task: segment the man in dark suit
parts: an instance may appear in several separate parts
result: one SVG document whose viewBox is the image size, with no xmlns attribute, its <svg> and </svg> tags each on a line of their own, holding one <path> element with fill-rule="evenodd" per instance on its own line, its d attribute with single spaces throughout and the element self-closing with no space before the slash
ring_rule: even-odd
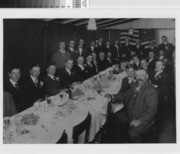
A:
<svg viewBox="0 0 180 154">
<path fill-rule="evenodd" d="M 61 89 L 60 84 L 59 77 L 55 77 L 56 67 L 54 64 L 50 64 L 47 69 L 47 74 L 44 78 L 44 81 L 46 89 L 46 94 L 50 96 L 56 95 L 56 94 L 60 93 Z"/>
<path fill-rule="evenodd" d="M 105 95 L 106 97 L 114 103 L 117 103 L 124 102 L 125 106 L 125 111 L 121 112 L 117 112 L 117 114 L 114 114 L 114 118 L 113 116 L 114 122 L 114 128 L 118 128 L 119 134 L 123 131 L 121 127 L 122 125 L 126 125 L 126 127 L 125 131 L 127 131 L 128 137 L 130 143 L 141 143 L 141 137 L 148 132 L 151 128 L 153 124 L 155 116 L 157 111 L 158 99 L 158 93 L 156 89 L 149 83 L 147 82 L 148 76 L 145 70 L 137 70 L 136 73 L 136 77 L 137 83 L 133 84 L 129 90 L 128 90 L 124 93 L 120 93 L 113 95 Z M 116 132 L 115 138 L 120 137 Z"/>
<path fill-rule="evenodd" d="M 140 65 L 141 63 L 141 68 L 145 70 L 146 70 L 146 71 L 148 75 L 148 79 L 151 80 L 153 76 L 153 72 L 155 71 L 150 70 L 148 67 L 147 61 L 144 59 L 142 59 Z"/>
<path fill-rule="evenodd" d="M 15 104 L 17 111 L 18 112 L 20 112 L 24 110 L 22 103 L 26 103 L 21 101 L 23 101 L 23 97 L 22 96 L 23 94 L 22 85 L 19 81 L 21 75 L 20 70 L 20 68 L 15 66 L 13 67 L 9 70 L 9 77 L 10 77 L 8 81 L 5 82 L 4 87 L 4 91 L 6 91 L 10 93 L 11 94 Z"/>
<path fill-rule="evenodd" d="M 119 92 L 119 93 L 123 93 L 127 91 L 131 86 L 132 84 L 136 82 L 135 77 L 135 67 L 134 69 L 133 65 L 130 64 L 126 66 L 126 68 L 128 76 L 124 78 L 123 78 L 120 91 Z"/>
<path fill-rule="evenodd" d="M 148 58 L 149 52 L 154 52 L 157 57 L 158 53 L 158 47 L 155 46 L 155 42 L 153 41 L 149 41 L 149 45 L 147 49 L 145 50 L 145 54 L 144 58 Z"/>
<path fill-rule="evenodd" d="M 93 62 L 92 56 L 90 54 L 88 57 L 87 55 L 86 62 L 86 66 L 87 74 L 87 78 L 89 78 L 97 74 L 96 69 L 96 67 L 94 63 Z"/>
<path fill-rule="evenodd" d="M 107 52 L 107 58 L 106 56 L 107 62 L 107 67 L 112 67 L 113 63 L 112 53 L 111 52 Z"/>
<path fill-rule="evenodd" d="M 79 58 L 78 56 L 77 63 L 77 64 L 74 68 L 75 72 L 77 76 L 77 80 L 81 82 L 82 82 L 88 78 L 88 73 L 86 67 L 84 65 L 84 59 L 81 55 Z"/>
<path fill-rule="evenodd" d="M 139 69 L 140 67 L 140 60 L 138 55 L 135 55 L 133 58 L 133 64 L 135 69 Z"/>
<path fill-rule="evenodd" d="M 92 64 L 95 66 L 96 70 L 96 75 L 99 71 L 98 72 L 98 67 L 97 54 L 95 53 L 90 54 L 92 55 Z"/>
<path fill-rule="evenodd" d="M 133 51 L 141 58 L 139 59 L 144 58 L 144 54 L 145 50 L 144 46 L 141 45 L 141 42 L 138 38 L 136 41 L 136 44 Z"/>
<path fill-rule="evenodd" d="M 24 78 L 23 82 L 22 80 L 23 87 L 23 91 L 25 99 L 24 103 L 26 103 L 26 108 L 28 108 L 32 106 L 35 102 L 36 101 L 40 99 L 44 99 L 45 97 L 45 89 L 44 82 L 39 78 L 40 72 L 40 65 L 38 64 L 33 64 L 30 68 L 30 75 L 28 77 Z"/>
<path fill-rule="evenodd" d="M 115 59 L 119 60 L 120 56 L 120 47 L 119 42 L 117 39 L 114 43 L 112 54 L 113 59 Z"/>
<path fill-rule="evenodd" d="M 165 121 L 166 117 L 168 117 L 170 112 L 169 108 L 170 106 L 168 100 L 168 92 L 171 91 L 169 78 L 167 74 L 164 71 L 165 65 L 163 61 L 157 61 L 156 64 L 156 70 L 153 75 L 153 78 L 151 80 L 152 85 L 158 90 L 158 102 L 159 102 L 158 106 L 158 110 L 156 122 L 158 130 L 160 130 L 162 129 L 162 125 Z"/>
<path fill-rule="evenodd" d="M 69 88 L 73 83 L 74 82 L 78 81 L 77 80 L 77 75 L 76 75 L 74 70 L 72 69 L 73 67 L 73 61 L 69 59 L 69 61 L 68 59 L 65 63 L 65 68 L 62 69 L 59 77 L 60 79 L 60 84 L 63 90 L 63 88 Z"/>
<path fill-rule="evenodd" d="M 74 40 L 70 40 L 69 42 L 69 46 L 67 50 L 68 53 L 70 53 L 70 56 L 73 61 L 74 64 L 76 64 L 78 56 L 78 52 L 75 48 L 75 44 Z"/>
<path fill-rule="evenodd" d="M 121 50 L 121 55 L 120 59 L 124 61 L 126 61 L 130 60 L 130 51 L 133 50 L 132 44 L 131 46 L 129 43 L 129 38 L 128 40 L 126 37 L 125 42 L 122 46 L 120 50 Z"/>
<path fill-rule="evenodd" d="M 97 50 L 95 46 L 95 42 L 94 39 L 91 43 L 91 46 L 87 48 L 87 52 L 86 50 L 87 56 L 88 56 L 95 52 L 96 54 L 97 52 Z"/>
<path fill-rule="evenodd" d="M 166 36 L 162 36 L 162 44 L 160 44 L 158 48 L 160 49 L 158 50 L 164 50 L 165 52 L 165 56 L 169 58 L 171 61 L 172 59 L 172 55 L 175 49 L 174 45 L 168 42 L 168 40 Z"/>
<path fill-rule="evenodd" d="M 112 55 L 113 51 L 113 47 L 111 45 L 110 41 L 106 41 L 105 48 L 106 49 L 104 49 L 106 56 L 108 52 L 109 54 L 109 51 Z"/>
<path fill-rule="evenodd" d="M 98 67 L 98 71 L 100 72 L 105 70 L 106 68 L 107 70 L 108 64 L 107 59 L 105 57 L 105 53 L 104 52 L 100 52 L 99 54 Z"/>
<path fill-rule="evenodd" d="M 103 42 L 103 38 L 101 37 L 99 37 L 98 40 L 97 53 L 98 57 L 97 55 L 97 60 L 99 60 L 99 53 L 102 52 L 106 52 L 104 51 L 105 49 Z"/>
<path fill-rule="evenodd" d="M 148 68 L 152 71 L 156 70 L 155 69 L 155 67 L 156 61 L 157 61 L 155 57 L 155 54 L 152 50 L 150 53 L 149 51 L 149 56 L 147 60 L 148 64 Z"/>
</svg>

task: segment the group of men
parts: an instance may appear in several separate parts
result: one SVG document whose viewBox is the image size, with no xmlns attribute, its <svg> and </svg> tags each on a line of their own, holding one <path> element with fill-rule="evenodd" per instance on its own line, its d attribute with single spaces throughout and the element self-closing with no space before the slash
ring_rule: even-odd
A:
<svg viewBox="0 0 180 154">
<path fill-rule="evenodd" d="M 123 72 L 123 71 L 129 75 L 123 79 L 121 88 L 118 94 L 114 95 L 106 95 L 112 103 L 124 102 L 125 106 L 123 110 L 114 115 L 115 124 L 124 123 L 130 126 L 129 132 L 130 142 L 140 142 L 140 136 L 148 130 L 152 124 L 157 111 L 158 102 L 162 105 L 167 99 L 168 89 L 167 85 L 168 81 L 168 74 L 174 66 L 174 51 L 175 47 L 167 41 L 167 36 L 162 36 L 162 43 L 157 47 L 153 41 L 149 41 L 149 48 L 145 49 L 140 43 L 140 39 L 136 41 L 136 46 L 131 46 L 127 38 L 124 45 L 120 46 L 117 40 L 112 46 L 108 40 L 104 47 L 103 43 L 103 39 L 99 38 L 98 40 L 92 41 L 90 47 L 85 49 L 85 44 L 83 39 L 80 39 L 76 49 L 74 40 L 70 40 L 68 48 L 66 50 L 65 42 L 59 42 L 59 50 L 52 55 L 52 62 L 48 65 L 46 75 L 40 78 L 41 68 L 39 64 L 33 64 L 30 68 L 30 74 L 26 77 L 21 78 L 21 71 L 19 67 L 15 66 L 9 70 L 9 80 L 4 83 L 4 91 L 10 93 L 14 101 L 17 112 L 20 112 L 32 106 L 34 102 L 44 98 L 58 94 L 62 89 L 69 88 L 76 82 L 81 82 L 114 65 L 114 69 L 113 73 L 117 74 Z"/>
</svg>

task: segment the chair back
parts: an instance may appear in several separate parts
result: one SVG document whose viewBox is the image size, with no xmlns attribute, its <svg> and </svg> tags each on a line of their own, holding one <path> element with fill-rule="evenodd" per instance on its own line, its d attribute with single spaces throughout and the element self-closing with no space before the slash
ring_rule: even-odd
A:
<svg viewBox="0 0 180 154">
<path fill-rule="evenodd" d="M 91 122 L 91 116 L 89 112 L 85 120 L 81 123 L 77 125 L 73 128 L 73 143 L 78 143 L 78 139 L 81 134 L 85 131 L 86 131 L 85 136 L 85 138 L 84 143 L 88 143 L 89 139 L 89 135 Z"/>
</svg>

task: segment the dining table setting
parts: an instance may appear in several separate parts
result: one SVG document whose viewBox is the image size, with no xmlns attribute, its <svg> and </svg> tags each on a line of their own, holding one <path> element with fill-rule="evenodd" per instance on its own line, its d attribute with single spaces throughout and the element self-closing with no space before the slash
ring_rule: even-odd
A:
<svg viewBox="0 0 180 154">
<path fill-rule="evenodd" d="M 70 89 L 61 90 L 61 92 L 55 96 L 51 96 L 43 100 L 35 102 L 33 106 L 11 117 L 5 117 L 3 120 L 3 143 L 6 144 L 55 144 L 61 137 L 64 131 L 67 135 L 67 143 L 73 143 L 73 128 L 85 120 L 88 114 L 92 115 L 91 116 L 91 122 L 89 136 L 89 141 L 93 140 L 96 134 L 104 124 L 106 121 L 107 109 L 109 101 L 105 95 L 106 93 L 112 94 L 116 94 L 120 90 L 121 86 L 122 79 L 127 76 L 126 72 L 122 72 L 118 74 L 113 74 L 113 67 L 111 67 L 90 78 L 79 84 L 73 84 Z M 85 133 L 81 133 L 83 134 L 79 137 L 78 143 L 84 143 L 84 139 Z M 123 108 L 123 104 L 118 105 L 114 106 L 114 112 Z"/>
</svg>

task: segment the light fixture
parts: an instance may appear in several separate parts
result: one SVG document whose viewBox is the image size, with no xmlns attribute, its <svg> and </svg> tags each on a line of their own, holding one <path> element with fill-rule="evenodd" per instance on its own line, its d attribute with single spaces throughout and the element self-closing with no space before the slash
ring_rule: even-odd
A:
<svg viewBox="0 0 180 154">
<path fill-rule="evenodd" d="M 97 30 L 96 22 L 95 18 L 90 18 L 92 19 L 89 19 L 88 23 L 87 30 Z"/>
<path fill-rule="evenodd" d="M 128 35 L 133 35 L 133 30 L 131 26 L 131 21 L 130 24 L 130 28 L 128 33 L 130 34 Z"/>
</svg>

